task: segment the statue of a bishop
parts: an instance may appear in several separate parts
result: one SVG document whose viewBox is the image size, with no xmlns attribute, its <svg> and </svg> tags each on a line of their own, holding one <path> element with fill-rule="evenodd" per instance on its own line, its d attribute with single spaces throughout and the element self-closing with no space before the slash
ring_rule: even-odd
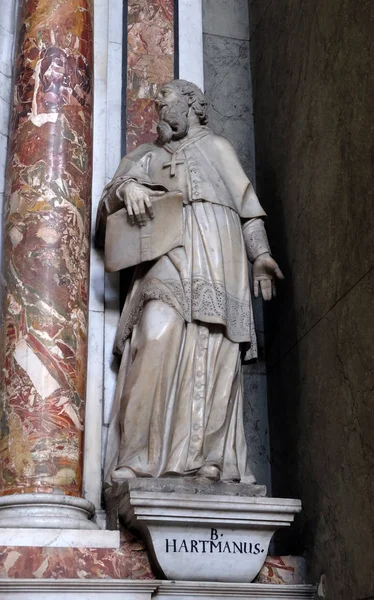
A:
<svg viewBox="0 0 374 600">
<path fill-rule="evenodd" d="M 181 79 L 162 86 L 155 100 L 159 117 L 158 138 L 155 142 L 141 145 L 123 158 L 113 179 L 105 188 L 99 208 L 97 224 L 97 240 L 111 253 L 126 255 L 126 240 L 109 234 L 109 219 L 119 211 L 125 212 L 128 225 L 139 233 L 158 218 L 157 226 L 167 235 L 171 226 L 167 210 L 155 212 L 156 204 L 169 192 L 180 192 L 183 238 L 178 245 L 153 260 L 142 260 L 136 267 L 132 284 L 124 305 L 115 342 L 114 352 L 122 357 L 111 420 L 106 458 L 106 482 L 137 477 L 197 476 L 214 480 L 255 482 L 248 463 L 243 423 L 243 394 L 241 364 L 243 351 L 248 359 L 256 357 L 256 343 L 248 271 L 248 258 L 252 265 L 255 298 L 262 292 L 263 300 L 270 300 L 275 292 L 275 279 L 284 277 L 271 255 L 264 225 L 265 213 L 229 141 L 207 127 L 207 102 L 203 93 L 196 85 Z"/>
</svg>

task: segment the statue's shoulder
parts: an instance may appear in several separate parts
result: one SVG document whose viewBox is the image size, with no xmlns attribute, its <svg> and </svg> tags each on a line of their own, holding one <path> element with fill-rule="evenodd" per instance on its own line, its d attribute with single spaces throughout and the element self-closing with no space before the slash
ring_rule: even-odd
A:
<svg viewBox="0 0 374 600">
<path fill-rule="evenodd" d="M 207 128 L 207 134 L 202 138 L 202 142 L 211 146 L 213 145 L 217 150 L 233 152 L 233 147 L 230 141 L 225 137 L 221 135 L 216 133 L 212 129 Z"/>
<path fill-rule="evenodd" d="M 141 144 L 135 148 L 135 149 L 130 152 L 126 154 L 124 158 L 134 161 L 139 160 L 146 154 L 150 152 L 155 151 L 158 147 L 158 145 L 154 142 L 146 142 L 148 143 Z"/>
</svg>

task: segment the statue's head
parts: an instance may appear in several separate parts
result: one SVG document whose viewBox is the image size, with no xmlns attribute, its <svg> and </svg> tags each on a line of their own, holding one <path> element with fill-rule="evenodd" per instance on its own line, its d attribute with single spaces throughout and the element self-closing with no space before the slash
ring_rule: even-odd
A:
<svg viewBox="0 0 374 600">
<path fill-rule="evenodd" d="M 198 86 L 190 82 L 183 80 L 174 80 L 162 86 L 159 90 L 155 100 L 156 107 L 160 118 L 158 128 L 159 140 L 163 143 L 167 143 L 172 140 L 177 140 L 183 138 L 187 133 L 190 125 L 193 120 L 204 126 L 207 122 L 207 102 L 205 96 Z"/>
</svg>

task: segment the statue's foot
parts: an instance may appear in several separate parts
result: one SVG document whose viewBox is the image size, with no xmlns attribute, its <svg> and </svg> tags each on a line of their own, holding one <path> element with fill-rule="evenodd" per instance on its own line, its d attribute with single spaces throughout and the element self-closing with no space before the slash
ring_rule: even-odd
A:
<svg viewBox="0 0 374 600">
<path fill-rule="evenodd" d="M 124 467 L 117 469 L 112 473 L 111 478 L 113 482 L 121 482 L 128 479 L 132 479 L 137 477 L 137 476 L 133 470 L 127 467 Z"/>
<path fill-rule="evenodd" d="M 221 472 L 220 474 L 220 469 L 214 465 L 206 464 L 198 470 L 197 475 L 199 477 L 203 477 L 216 481 L 220 479 Z"/>
<path fill-rule="evenodd" d="M 256 482 L 256 477 L 252 474 L 248 474 L 250 475 L 243 476 L 240 481 L 240 482 L 245 484 L 256 485 L 257 481 Z"/>
</svg>

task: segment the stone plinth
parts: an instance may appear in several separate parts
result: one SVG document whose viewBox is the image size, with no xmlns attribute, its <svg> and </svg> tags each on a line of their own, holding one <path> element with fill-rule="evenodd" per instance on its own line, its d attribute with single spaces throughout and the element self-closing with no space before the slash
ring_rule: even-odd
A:
<svg viewBox="0 0 374 600">
<path fill-rule="evenodd" d="M 138 530 L 145 537 L 156 571 L 168 580 L 205 581 L 249 583 L 256 577 L 264 563 L 272 536 L 277 529 L 291 524 L 295 514 L 301 511 L 301 502 L 297 500 L 265 498 L 265 487 L 240 484 L 213 484 L 202 481 L 177 479 L 163 480 L 136 479 L 115 485 L 106 492 L 112 526 L 116 526 L 116 515 L 129 527 Z"/>
</svg>

